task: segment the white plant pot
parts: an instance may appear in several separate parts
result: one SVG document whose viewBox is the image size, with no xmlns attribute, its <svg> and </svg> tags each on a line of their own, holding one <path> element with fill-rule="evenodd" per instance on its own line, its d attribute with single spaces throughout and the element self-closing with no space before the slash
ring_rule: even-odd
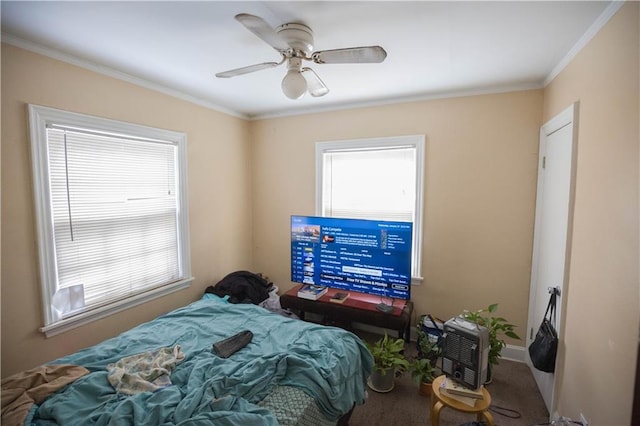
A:
<svg viewBox="0 0 640 426">
<path fill-rule="evenodd" d="M 392 368 L 387 369 L 384 373 L 373 370 L 370 377 L 368 381 L 368 386 L 373 390 L 381 393 L 390 392 L 394 388 L 395 380 L 395 367 L 390 367 Z"/>
</svg>

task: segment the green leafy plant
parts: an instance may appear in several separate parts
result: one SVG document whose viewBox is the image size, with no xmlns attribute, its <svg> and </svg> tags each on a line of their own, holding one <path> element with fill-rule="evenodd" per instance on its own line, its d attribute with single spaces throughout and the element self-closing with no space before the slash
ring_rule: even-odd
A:
<svg viewBox="0 0 640 426">
<path fill-rule="evenodd" d="M 374 370 L 384 375 L 391 367 L 400 367 L 403 371 L 409 368 L 409 363 L 405 358 L 403 354 L 405 342 L 402 338 L 394 339 L 390 339 L 385 332 L 384 337 L 373 343 L 365 342 L 365 344 L 373 356 L 374 362 Z"/>
<path fill-rule="evenodd" d="M 514 331 L 515 325 L 509 323 L 505 318 L 493 315 L 497 310 L 499 304 L 491 304 L 488 308 L 475 311 L 464 311 L 462 315 L 465 319 L 487 328 L 489 335 L 489 341 L 490 345 L 488 357 L 488 361 L 490 365 L 496 365 L 501 355 L 501 351 L 506 345 L 504 338 L 505 336 L 510 338 L 519 340 L 520 338 Z"/>
<path fill-rule="evenodd" d="M 423 331 L 420 326 L 421 321 L 416 328 L 417 343 L 419 358 L 425 358 L 429 359 L 432 365 L 435 366 L 437 360 L 441 354 L 441 347 L 436 340 L 431 339 L 428 334 Z"/>
<path fill-rule="evenodd" d="M 435 377 L 435 370 L 428 358 L 416 358 L 410 363 L 409 370 L 413 379 L 418 383 L 432 383 Z"/>
</svg>

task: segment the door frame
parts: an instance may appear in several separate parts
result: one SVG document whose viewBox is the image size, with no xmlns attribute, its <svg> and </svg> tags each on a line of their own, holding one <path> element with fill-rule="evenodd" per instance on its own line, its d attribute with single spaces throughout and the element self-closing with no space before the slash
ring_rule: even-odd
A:
<svg viewBox="0 0 640 426">
<path fill-rule="evenodd" d="M 567 227 L 565 250 L 564 270 L 561 295 L 558 299 L 556 311 L 559 326 L 557 331 L 559 339 L 558 350 L 551 394 L 549 398 L 550 404 L 548 408 L 551 420 L 558 417 L 557 409 L 557 388 L 559 381 L 556 376 L 562 373 L 564 364 L 564 338 L 566 311 L 569 289 L 570 268 L 576 180 L 579 102 L 575 102 L 567 108 L 541 126 L 540 133 L 535 219 L 528 316 L 526 335 L 526 349 L 530 345 L 540 325 L 541 318 L 534 318 L 536 302 L 538 271 L 538 254 L 540 243 L 540 236 L 538 232 L 542 224 L 541 203 L 544 187 L 544 166 L 546 151 L 546 141 L 549 136 L 568 125 L 572 126 L 571 156 Z M 525 349 L 525 360 L 537 380 L 534 374 L 549 374 L 540 372 L 533 367 L 528 351 Z"/>
</svg>

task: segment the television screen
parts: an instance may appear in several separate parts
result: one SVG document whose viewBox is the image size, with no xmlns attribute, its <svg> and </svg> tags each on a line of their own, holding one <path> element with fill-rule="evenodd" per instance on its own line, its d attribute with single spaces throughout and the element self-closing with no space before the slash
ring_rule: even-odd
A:
<svg viewBox="0 0 640 426">
<path fill-rule="evenodd" d="M 291 216 L 291 280 L 295 282 L 342 289 L 400 299 L 410 299 L 412 231 L 412 223 L 387 221 L 305 216 Z"/>
</svg>

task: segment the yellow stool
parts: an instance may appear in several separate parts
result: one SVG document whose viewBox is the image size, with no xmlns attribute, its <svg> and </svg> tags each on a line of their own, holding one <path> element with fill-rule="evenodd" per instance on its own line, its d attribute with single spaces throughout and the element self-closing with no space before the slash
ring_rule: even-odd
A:
<svg viewBox="0 0 640 426">
<path fill-rule="evenodd" d="M 445 406 L 461 412 L 476 414 L 476 421 L 485 421 L 488 426 L 494 426 L 494 422 L 493 417 L 489 411 L 491 403 L 491 396 L 484 386 L 482 387 L 483 399 L 476 402 L 475 406 L 470 406 L 462 402 L 444 395 L 440 391 L 440 387 L 445 377 L 446 376 L 442 375 L 435 379 L 432 384 L 431 406 L 430 410 L 431 422 L 431 426 L 439 426 L 439 422 L 440 412 Z"/>
</svg>

